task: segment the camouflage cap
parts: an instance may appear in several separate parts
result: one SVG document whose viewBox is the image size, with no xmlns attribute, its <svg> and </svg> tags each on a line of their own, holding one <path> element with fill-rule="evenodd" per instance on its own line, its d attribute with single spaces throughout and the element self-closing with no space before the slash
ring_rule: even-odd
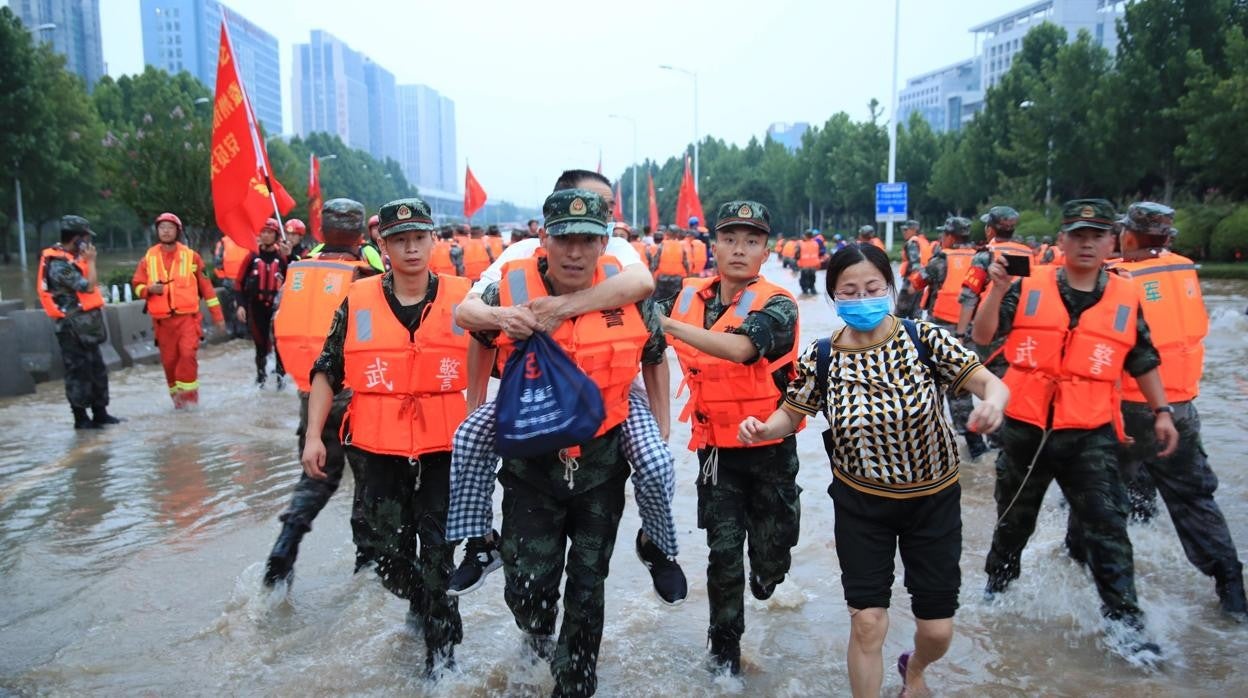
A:
<svg viewBox="0 0 1248 698">
<path fill-rule="evenodd" d="M 1053 237 L 1048 235 L 1044 235 L 1041 239 L 1042 244 L 1053 244 Z"/>
<path fill-rule="evenodd" d="M 1170 207 L 1156 202 L 1135 202 L 1129 206 L 1122 222 L 1125 229 L 1134 232 L 1157 236 L 1170 236 L 1173 229 L 1175 236 L 1178 232 L 1172 228 L 1175 211 Z"/>
<path fill-rule="evenodd" d="M 918 221 L 911 219 L 904 221 L 902 228 L 903 230 L 910 229 L 917 229 L 921 227 Z"/>
<path fill-rule="evenodd" d="M 555 191 L 547 197 L 543 205 L 546 233 L 551 236 L 573 235 L 577 234 L 609 236 L 607 221 L 608 212 L 604 199 L 594 191 L 573 188 Z"/>
<path fill-rule="evenodd" d="M 1007 206 L 994 206 L 985 214 L 980 218 L 982 222 L 998 231 L 1013 231 L 1017 225 L 1020 217 L 1019 212 L 1011 207 Z"/>
<path fill-rule="evenodd" d="M 769 235 L 771 231 L 769 210 L 763 205 L 754 201 L 744 200 L 736 200 L 724 203 L 719 207 L 716 218 L 715 230 L 718 231 L 733 226 L 748 226 Z"/>
<path fill-rule="evenodd" d="M 346 198 L 335 198 L 325 202 L 322 207 L 322 231 L 348 232 L 358 235 L 362 234 L 364 230 L 366 213 L 365 208 L 360 202 Z"/>
<path fill-rule="evenodd" d="M 869 225 L 862 225 L 858 230 L 858 236 L 871 236 L 875 235 L 875 230 L 873 226 Z"/>
<path fill-rule="evenodd" d="M 1067 232 L 1081 228 L 1094 228 L 1100 230 L 1113 230 L 1116 216 L 1113 205 L 1106 199 L 1077 199 L 1066 202 L 1062 209 L 1062 232 Z"/>
<path fill-rule="evenodd" d="M 384 239 L 390 236 L 409 231 L 419 231 L 432 232 L 438 230 L 433 221 L 429 205 L 423 200 L 414 197 L 392 201 L 382 206 L 379 212 L 379 226 L 378 233 L 380 238 Z"/>
<path fill-rule="evenodd" d="M 971 222 L 968 218 L 954 216 L 947 219 L 942 229 L 943 233 L 964 237 L 969 236 L 970 232 Z"/>
<path fill-rule="evenodd" d="M 76 215 L 66 215 L 61 218 L 60 224 L 62 232 L 86 233 L 95 238 L 96 234 L 92 229 L 89 222 L 86 218 Z"/>
</svg>

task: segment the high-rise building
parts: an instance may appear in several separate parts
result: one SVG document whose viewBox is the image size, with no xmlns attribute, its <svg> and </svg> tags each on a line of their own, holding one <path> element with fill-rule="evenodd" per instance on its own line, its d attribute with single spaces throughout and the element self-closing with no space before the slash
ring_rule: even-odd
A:
<svg viewBox="0 0 1248 698">
<path fill-rule="evenodd" d="M 369 136 L 369 152 L 377 159 L 393 158 L 397 161 L 401 155 L 398 105 L 395 78 L 388 70 L 365 57 L 363 67 L 366 88 L 368 96 Z"/>
<path fill-rule="evenodd" d="M 411 183 L 422 189 L 432 189 L 451 193 L 458 192 L 454 102 L 426 85 L 400 85 L 398 89 L 402 157 L 400 159 L 405 175 Z"/>
<path fill-rule="evenodd" d="M 370 104 L 368 84 L 365 74 L 365 57 L 329 33 L 321 30 L 312 30 L 309 43 L 295 45 L 292 84 L 294 131 L 302 137 L 317 131 L 334 134 L 351 147 L 371 152 L 373 143 L 370 131 Z"/>
<path fill-rule="evenodd" d="M 981 60 L 975 57 L 908 80 L 906 87 L 898 92 L 898 111 L 899 125 L 907 123 L 912 112 L 919 112 L 935 132 L 957 131 L 975 115 L 983 102 L 983 91 L 981 87 Z"/>
<path fill-rule="evenodd" d="M 50 42 L 55 51 L 66 57 L 66 68 L 82 78 L 90 91 L 105 74 L 101 37 L 99 0 L 10 0 L 9 5 L 35 39 Z"/>
<path fill-rule="evenodd" d="M 794 152 L 800 148 L 803 135 L 810 129 L 810 124 L 806 122 L 789 123 L 785 122 L 775 122 L 768 127 L 767 134 L 774 141 L 781 144 L 790 152 Z"/>
<path fill-rule="evenodd" d="M 283 133 L 283 125 L 279 51 L 277 39 L 235 11 L 215 0 L 141 0 L 140 5 L 144 55 L 145 63 L 175 74 L 183 70 L 188 71 L 210 89 L 215 89 L 221 23 L 224 18 L 229 34 L 240 76 L 254 111 L 268 134 L 277 135 Z"/>
</svg>

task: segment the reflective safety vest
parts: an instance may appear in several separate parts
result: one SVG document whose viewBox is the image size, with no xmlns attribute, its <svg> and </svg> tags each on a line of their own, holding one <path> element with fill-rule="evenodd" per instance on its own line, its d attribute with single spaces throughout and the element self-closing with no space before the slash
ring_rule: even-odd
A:
<svg viewBox="0 0 1248 698">
<path fill-rule="evenodd" d="M 233 280 L 239 277 L 242 265 L 246 258 L 249 251 L 246 247 L 241 246 L 224 234 L 218 243 L 215 255 L 223 260 L 221 265 L 213 272 L 218 278 Z"/>
<path fill-rule="evenodd" d="M 793 377 L 797 350 L 796 342 L 787 354 L 773 362 L 764 358 L 747 365 L 711 356 L 684 342 L 673 339 L 672 343 L 684 374 L 682 386 L 689 385 L 690 397 L 680 415 L 680 421 L 691 421 L 691 438 L 688 447 L 692 450 L 708 447 L 739 448 L 743 446 L 737 438 L 740 422 L 750 415 L 765 421 L 779 405 L 782 396 L 771 374 L 783 368 Z M 778 295 L 793 299 L 790 292 L 760 277 L 740 292 L 710 330 L 714 332 L 729 332 L 740 326 L 750 312 L 761 311 L 769 300 Z M 671 318 L 701 329 L 705 327 L 706 300 L 720 278 L 687 279 L 671 311 Z M 759 446 L 776 444 L 780 439 L 753 444 Z M 797 429 L 804 427 L 804 419 Z"/>
<path fill-rule="evenodd" d="M 689 252 L 690 274 L 694 276 L 699 276 L 706 268 L 708 261 L 708 252 L 706 244 L 698 239 L 689 239 Z"/>
<path fill-rule="evenodd" d="M 995 240 L 988 243 L 989 249 L 995 252 L 999 252 L 1003 254 L 1007 254 L 1031 257 L 1035 254 L 1030 245 L 1012 240 Z"/>
<path fill-rule="evenodd" d="M 585 374 L 595 382 L 601 393 L 605 409 L 605 418 L 595 437 L 600 436 L 624 421 L 628 414 L 628 394 L 633 381 L 640 371 L 640 361 L 650 334 L 640 313 L 633 303 L 616 309 L 592 312 L 564 321 L 550 335 Z M 549 295 L 538 268 L 538 259 L 528 258 L 509 262 L 503 268 L 499 287 L 501 307 L 520 305 L 533 299 Z M 620 272 L 622 267 L 615 257 L 602 254 L 592 283 L 596 285 Z M 499 366 L 505 366 L 506 360 L 515 350 L 514 341 L 504 333 L 496 341 L 499 352 Z"/>
<path fill-rule="evenodd" d="M 198 274 L 198 268 L 194 261 L 194 252 L 181 243 L 177 242 L 172 267 L 168 269 L 164 268 L 163 253 L 159 244 L 152 247 L 147 251 L 143 262 L 146 266 L 148 285 L 159 283 L 164 284 L 163 292 L 157 295 L 147 294 L 146 299 L 148 313 L 154 318 L 165 318 L 171 315 L 187 315 L 200 313 L 200 298 Z"/>
<path fill-rule="evenodd" d="M 368 452 L 415 458 L 427 453 L 450 451 L 454 432 L 467 415 L 465 398 L 468 333 L 453 322 L 453 312 L 471 288 L 470 281 L 461 277 L 439 277 L 437 295 L 429 304 L 414 335 L 397 320 L 384 295 L 381 275 L 353 282 L 348 292 L 349 320 L 344 348 L 345 384 L 354 391 L 343 425 L 343 441 Z"/>
<path fill-rule="evenodd" d="M 56 305 L 52 292 L 48 285 L 46 276 L 48 263 L 53 259 L 61 259 L 78 267 L 84 277 L 88 276 L 88 266 L 85 261 L 77 260 L 65 250 L 55 247 L 50 247 L 43 250 L 41 256 L 37 273 L 37 293 L 42 306 L 48 316 L 54 319 L 61 319 L 66 317 L 66 313 Z M 105 304 L 97 284 L 92 290 L 85 292 L 76 292 L 77 300 L 81 310 L 85 312 L 100 308 Z"/>
<path fill-rule="evenodd" d="M 501 236 L 495 236 L 487 235 L 484 239 L 494 259 L 497 259 L 502 253 L 504 249 L 504 244 Z"/>
<path fill-rule="evenodd" d="M 932 242 L 921 234 L 917 234 L 905 243 L 912 241 L 918 246 L 920 257 L 919 267 L 926 267 L 932 256 L 934 247 Z M 918 270 L 910 269 L 908 256 L 904 253 L 905 245 L 903 243 L 903 258 L 899 269 L 901 277 L 906 277 Z"/>
<path fill-rule="evenodd" d="M 480 238 L 468 238 L 462 243 L 463 249 L 463 255 L 464 275 L 475 282 L 480 278 L 482 272 L 486 270 L 492 262 L 485 241 Z"/>
<path fill-rule="evenodd" d="M 818 244 L 812 240 L 808 241 L 803 240 L 799 244 L 798 251 L 797 264 L 800 269 L 818 269 L 821 265 Z"/>
<path fill-rule="evenodd" d="M 272 324 L 277 347 L 288 375 L 292 376 L 298 388 L 303 391 L 311 391 L 310 375 L 314 362 L 321 352 L 330 328 L 335 311 L 340 306 L 363 263 L 344 260 L 324 260 L 310 259 L 291 264 L 281 292 L 279 307 Z"/>
<path fill-rule="evenodd" d="M 445 275 L 458 275 L 458 271 L 452 259 L 451 253 L 453 245 L 451 241 L 445 240 L 437 240 L 434 244 L 430 257 L 428 266 L 429 270 L 440 276 Z"/>
<path fill-rule="evenodd" d="M 971 248 L 953 248 L 944 250 L 947 263 L 947 270 L 943 284 L 937 292 L 937 296 L 932 311 L 933 317 L 949 324 L 955 324 L 959 321 L 961 310 L 959 299 L 964 278 L 971 265 L 976 250 Z"/>
<path fill-rule="evenodd" d="M 1059 294 L 1056 268 L 1044 267 L 1023 278 L 1014 324 L 1003 345 L 1003 355 L 1010 365 L 1003 379 L 1012 394 L 1004 412 L 1010 417 L 1042 428 L 1061 429 L 1093 429 L 1113 423 L 1121 435 L 1121 395 L 1118 387 L 1127 353 L 1133 348 L 1137 338 L 1137 294 L 1131 282 L 1110 274 L 1102 299 L 1082 313 L 1075 328 L 1069 329 L 1070 317 Z"/>
<path fill-rule="evenodd" d="M 686 277 L 688 273 L 685 266 L 684 248 L 680 242 L 665 239 L 659 246 L 658 252 L 659 256 L 659 262 L 656 272 L 656 276 L 667 276 Z"/>
<path fill-rule="evenodd" d="M 1135 287 L 1153 343 L 1163 360 L 1159 372 L 1169 403 L 1189 401 L 1197 397 L 1203 372 L 1204 340 L 1210 326 L 1194 263 L 1185 256 L 1163 251 L 1158 257 L 1145 260 L 1119 263 L 1113 269 L 1124 271 Z M 1134 377 L 1123 375 L 1123 399 L 1133 402 L 1147 403 Z"/>
</svg>

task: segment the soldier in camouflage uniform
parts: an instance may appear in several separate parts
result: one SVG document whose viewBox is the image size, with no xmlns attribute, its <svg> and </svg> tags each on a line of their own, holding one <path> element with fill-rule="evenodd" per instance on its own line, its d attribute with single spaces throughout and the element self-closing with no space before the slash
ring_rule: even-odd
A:
<svg viewBox="0 0 1248 698">
<path fill-rule="evenodd" d="M 904 239 L 902 254 L 902 265 L 901 283 L 896 303 L 896 316 L 904 318 L 912 318 L 917 316 L 922 295 L 922 290 L 915 288 L 910 279 L 910 275 L 917 272 L 921 278 L 926 278 L 926 273 L 921 260 L 921 250 L 917 238 L 920 234 L 918 221 L 908 220 L 901 226 Z"/>
<path fill-rule="evenodd" d="M 1041 394 L 1044 375 L 1018 366 L 1037 366 L 1019 348 L 1005 379 L 1012 392 L 1002 437 L 1003 447 L 996 464 L 996 499 L 999 517 L 985 565 L 988 596 L 1002 592 L 1021 574 L 1020 556 L 1035 526 L 1037 515 L 1049 484 L 1056 479 L 1085 532 L 1087 558 L 1102 604 L 1102 614 L 1113 623 L 1109 628 L 1112 648 L 1134 663 L 1153 664 L 1160 660 L 1160 650 L 1144 633 L 1144 615 L 1136 600 L 1132 548 L 1126 529 L 1129 502 L 1118 469 L 1118 439 L 1109 414 L 1104 424 L 1094 428 L 1053 428 L 1057 421 L 1088 410 L 1071 403 L 1081 383 L 1103 383 L 1113 375 L 1097 381 L 1065 379 L 1074 358 L 1061 358 L 1058 400 Z M 1063 208 L 1065 266 L 1050 273 L 1056 274 L 1057 294 L 1070 317 L 1069 328 L 1075 330 L 1086 312 L 1102 303 L 1112 279 L 1101 266 L 1112 250 L 1113 207 L 1103 199 L 1069 201 Z M 989 266 L 992 284 L 975 317 L 974 339 L 982 345 L 1012 333 L 1024 284 L 1028 284 L 1028 314 L 1051 312 L 1038 307 L 1044 287 L 1038 276 L 1011 283 L 1001 259 Z M 1173 451 L 1178 439 L 1157 370 L 1162 361 L 1152 343 L 1143 312 L 1137 302 L 1135 343 L 1125 355 L 1121 370 L 1136 377 L 1156 414 L 1153 428 L 1165 455 Z M 1043 427 L 1034 423 L 1036 419 L 1048 421 Z"/>
<path fill-rule="evenodd" d="M 625 500 L 624 487 L 630 468 L 620 449 L 621 428 L 619 424 L 580 446 L 581 456 L 570 462 L 557 451 L 531 458 L 504 458 L 498 479 L 503 486 L 501 549 L 506 580 L 505 598 L 517 624 L 538 657 L 550 659 L 555 682 L 554 696 L 589 696 L 597 690 L 596 668 L 603 627 L 605 581 Z M 557 295 L 552 280 L 565 289 L 593 283 L 581 277 L 568 278 L 561 264 L 572 248 L 580 253 L 579 262 L 592 272 L 603 248 L 592 243 L 596 237 L 606 242 L 608 208 L 600 195 L 586 189 L 566 189 L 551 193 L 544 205 L 546 258 L 536 261 L 548 294 Z M 659 393 L 650 400 L 668 401 L 667 383 L 655 380 L 667 346 L 655 305 L 648 299 L 636 305 L 650 334 L 641 354 L 642 370 Z M 558 616 L 559 584 L 566 571 L 564 614 L 557 641 L 551 646 Z M 494 347 L 502 327 L 473 332 L 473 337 L 487 347 Z M 502 306 L 499 283 L 488 286 L 480 299 L 489 306 Z"/>
<path fill-rule="evenodd" d="M 1208 462 L 1200 437 L 1200 419 L 1193 398 L 1199 387 L 1191 365 L 1204 358 L 1195 335 L 1204 336 L 1208 326 L 1194 264 L 1188 259 L 1168 250 L 1178 231 L 1172 227 L 1174 211 L 1170 207 L 1148 201 L 1130 205 L 1121 237 L 1123 261 L 1115 267 L 1138 284 L 1149 284 L 1140 288 L 1145 317 L 1153 320 L 1163 367 L 1161 372 L 1179 435 L 1178 449 L 1170 457 L 1157 457 L 1158 447 L 1153 435 L 1153 410 L 1129 393 L 1121 406 L 1126 430 L 1132 441 L 1120 447 L 1121 473 L 1128 488 L 1133 516 L 1146 520 L 1156 513 L 1156 493 L 1160 490 L 1185 553 L 1195 567 L 1215 580 L 1215 588 L 1223 613 L 1238 623 L 1248 622 L 1248 601 L 1245 596 L 1241 563 L 1225 519 L 1213 496 L 1219 482 Z M 1085 562 L 1084 533 L 1077 517 L 1069 517 L 1066 544 L 1073 558 Z M 1181 385 L 1186 379 L 1194 384 Z"/>
<path fill-rule="evenodd" d="M 764 377 L 749 369 L 728 368 L 736 378 L 748 373 L 754 382 L 724 378 L 737 384 L 738 395 L 775 392 L 775 401 L 755 416 L 763 418 L 778 406 L 792 377 L 794 351 L 798 330 L 798 307 L 790 293 L 769 285 L 758 273 L 767 256 L 766 238 L 770 235 L 770 214 L 763 205 L 750 201 L 732 201 L 722 205 L 717 216 L 715 245 L 720 274 L 712 279 L 689 279 L 678 298 L 660 303 L 664 328 L 670 334 L 691 389 L 689 408 L 695 422 L 690 448 L 696 449 L 702 472 L 698 480 L 698 526 L 706 531 L 708 547 L 707 587 L 710 610 L 708 637 L 713 665 L 736 675 L 740 670 L 740 639 L 744 631 L 744 546 L 748 543 L 751 591 L 757 599 L 767 599 L 789 571 L 792 547 L 797 543 L 800 524 L 800 488 L 795 481 L 798 465 L 795 434 L 771 444 L 742 448 L 733 429 L 725 429 L 726 443 L 718 443 L 708 416 L 697 411 L 707 398 L 704 391 L 722 391 L 725 387 L 709 380 L 705 385 L 697 379 L 704 361 L 717 371 L 727 362 L 747 367 L 761 363 L 772 372 Z M 717 419 L 735 426 L 752 413 L 741 404 L 738 412 Z M 690 324 L 689 308 L 696 303 L 702 306 L 700 325 Z M 750 306 L 756 294 L 773 293 L 760 308 Z M 732 327 L 715 327 L 728 311 L 733 311 Z M 735 356 L 753 354 L 743 362 Z"/>
<path fill-rule="evenodd" d="M 73 413 L 75 429 L 96 429 L 121 421 L 107 412 L 109 397 L 108 375 L 99 346 L 108 339 L 102 308 L 103 300 L 97 283 L 96 250 L 91 241 L 95 236 L 87 219 L 73 214 L 61 218 L 61 242 L 44 250 L 39 263 L 37 289 L 43 308 L 54 321 L 54 328 L 63 359 L 65 392 Z M 92 409 L 92 417 L 87 416 L 87 409 Z"/>
<path fill-rule="evenodd" d="M 453 545 L 444 538 L 448 503 L 451 434 L 436 434 L 436 426 L 417 426 L 435 421 L 379 412 L 384 424 L 353 423 L 363 403 L 360 394 L 371 388 L 370 409 L 376 411 L 377 395 L 416 401 L 414 412 L 433 408 L 419 403 L 425 396 L 398 392 L 384 378 L 388 364 L 378 358 L 374 383 L 352 376 L 353 400 L 347 416 L 347 457 L 354 473 L 362 479 L 361 506 L 369 539 L 366 544 L 376 556 L 378 577 L 392 593 L 410 602 L 409 620 L 422 626 L 426 649 L 425 674 L 433 679 L 443 667 L 453 666 L 453 647 L 462 641 L 462 626 L 457 599 L 445 593 L 454 566 Z M 380 209 L 378 233 L 382 250 L 388 253 L 392 269 L 379 279 L 381 294 L 394 319 L 414 337 L 426 318 L 445 318 L 446 327 L 434 327 L 434 331 L 453 335 L 447 305 L 463 299 L 440 297 L 439 286 L 464 280 L 454 277 L 441 278 L 427 270 L 435 228 L 427 203 L 414 198 L 390 202 Z M 308 433 L 324 433 L 333 395 L 342 392 L 347 377 L 349 341 L 358 344 L 390 331 L 384 328 L 393 321 L 378 316 L 378 307 L 351 309 L 349 304 L 373 279 L 354 282 L 350 294 L 336 311 L 322 352 L 314 364 L 307 423 Z M 445 451 L 424 452 L 421 442 L 409 445 L 416 453 L 405 456 L 364 450 L 364 435 L 384 442 L 390 429 L 411 429 L 402 439 L 408 444 L 423 432 L 448 444 Z M 312 478 L 325 479 L 326 445 L 321 439 L 307 439 L 301 463 Z M 467 361 L 466 344 L 458 367 Z M 379 351 L 393 351 L 394 347 L 375 347 Z M 448 314 L 430 312 L 445 307 Z"/>
<path fill-rule="evenodd" d="M 311 530 L 311 524 L 339 487 L 348 460 L 339 436 L 341 424 L 352 394 L 348 387 L 334 395 L 321 437 L 326 453 L 323 480 L 301 473 L 286 510 L 278 517 L 283 527 L 267 560 L 263 583 L 271 588 L 280 580 L 290 580 L 302 537 Z M 309 255 L 309 259 L 359 261 L 361 238 L 364 229 L 365 207 L 358 202 L 342 197 L 325 202 L 322 209 L 323 233 L 326 242 L 317 246 Z M 357 572 L 374 557 L 367 543 L 371 538 L 360 507 L 362 478 L 356 473 L 351 520 L 354 541 L 357 547 L 355 568 Z M 300 390 L 300 421 L 297 430 L 297 453 L 303 454 L 308 424 L 308 393 Z M 372 269 L 368 266 L 366 275 L 372 275 Z M 279 351 L 283 340 L 279 336 Z"/>
</svg>

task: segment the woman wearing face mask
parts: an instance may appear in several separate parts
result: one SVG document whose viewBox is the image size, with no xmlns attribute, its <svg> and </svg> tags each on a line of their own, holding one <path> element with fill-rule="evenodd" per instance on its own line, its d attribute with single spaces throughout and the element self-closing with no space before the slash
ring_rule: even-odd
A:
<svg viewBox="0 0 1248 698">
<path fill-rule="evenodd" d="M 971 428 L 984 434 L 999 428 L 1010 392 L 951 333 L 930 323 L 904 321 L 892 314 L 896 288 L 887 254 L 870 244 L 853 244 L 837 252 L 828 263 L 826 288 L 846 326 L 829 338 L 814 341 L 803 352 L 783 403 L 765 422 L 750 417 L 741 423 L 739 437 L 746 444 L 788 436 L 803 417 L 824 413 L 831 427 L 823 435 L 834 477 L 829 492 L 834 502 L 836 547 L 852 626 L 847 661 L 853 696 L 879 696 L 883 675 L 882 647 L 887 630 L 895 551 L 900 548 L 912 609 L 916 619 L 915 649 L 898 657 L 898 668 L 905 682 L 904 696 L 927 695 L 924 670 L 944 654 L 950 645 L 960 583 L 961 524 L 957 450 L 951 426 L 942 413 L 943 389 L 967 390 L 981 399 L 968 420 Z"/>
</svg>

